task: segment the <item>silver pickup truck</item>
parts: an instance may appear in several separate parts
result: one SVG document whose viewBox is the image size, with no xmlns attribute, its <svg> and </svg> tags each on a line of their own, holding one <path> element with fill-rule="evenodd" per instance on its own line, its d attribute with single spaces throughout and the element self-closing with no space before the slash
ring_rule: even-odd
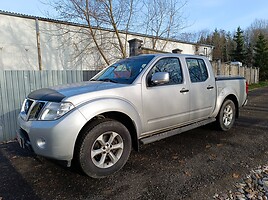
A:
<svg viewBox="0 0 268 200">
<path fill-rule="evenodd" d="M 96 178 L 104 177 L 113 173 L 122 168 L 128 159 L 132 148 L 138 149 L 140 144 L 146 144 L 210 123 L 215 122 L 220 130 L 227 131 L 232 127 L 239 114 L 239 108 L 247 103 L 247 83 L 243 77 L 214 77 L 211 65 L 207 58 L 200 56 L 176 54 L 161 54 L 151 55 L 147 54 L 123 59 L 103 70 L 89 81 L 80 83 L 37 90 L 29 94 L 25 100 L 18 118 L 18 123 L 20 128 L 17 132 L 17 138 L 21 146 L 30 148 L 38 155 L 62 161 L 70 166 L 73 160 L 80 167 L 83 172 L 89 176 Z"/>
</svg>

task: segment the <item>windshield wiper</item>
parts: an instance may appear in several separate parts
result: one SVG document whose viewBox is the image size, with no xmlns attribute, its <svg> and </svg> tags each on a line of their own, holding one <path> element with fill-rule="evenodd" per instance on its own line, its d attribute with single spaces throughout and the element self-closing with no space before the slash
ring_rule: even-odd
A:
<svg viewBox="0 0 268 200">
<path fill-rule="evenodd" d="M 99 79 L 98 81 L 108 82 L 117 83 L 119 83 L 117 81 L 107 78 L 103 78 L 105 79 Z"/>
</svg>

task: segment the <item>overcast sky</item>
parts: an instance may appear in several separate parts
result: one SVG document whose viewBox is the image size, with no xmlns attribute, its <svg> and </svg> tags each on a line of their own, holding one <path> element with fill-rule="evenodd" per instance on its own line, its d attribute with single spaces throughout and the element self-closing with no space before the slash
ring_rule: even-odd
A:
<svg viewBox="0 0 268 200">
<path fill-rule="evenodd" d="M 242 29 L 246 29 L 255 19 L 264 19 L 268 20 L 268 0 L 201 0 L 188 0 L 187 5 L 183 8 L 184 12 L 184 15 L 187 19 L 188 24 L 192 26 L 185 29 L 184 32 L 193 32 L 198 31 L 204 29 L 208 29 L 212 31 L 216 28 L 224 30 L 234 32 L 239 25 Z M 46 5 L 42 4 L 40 0 L 1 0 L 0 5 L 0 9 L 4 11 L 15 12 L 23 14 L 45 17 L 46 11 L 53 12 Z"/>
</svg>

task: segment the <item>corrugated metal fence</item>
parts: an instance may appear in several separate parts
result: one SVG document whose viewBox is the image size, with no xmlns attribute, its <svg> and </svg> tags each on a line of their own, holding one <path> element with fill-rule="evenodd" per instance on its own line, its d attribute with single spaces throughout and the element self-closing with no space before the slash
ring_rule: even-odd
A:
<svg viewBox="0 0 268 200">
<path fill-rule="evenodd" d="M 0 71 L 0 142 L 4 142 L 15 138 L 15 133 L 17 126 L 17 117 L 19 113 L 21 105 L 26 96 L 32 91 L 38 89 L 57 85 L 78 82 L 89 80 L 93 76 L 98 72 L 96 71 L 68 70 L 61 71 L 57 70 L 47 71 L 15 71 Z"/>
</svg>

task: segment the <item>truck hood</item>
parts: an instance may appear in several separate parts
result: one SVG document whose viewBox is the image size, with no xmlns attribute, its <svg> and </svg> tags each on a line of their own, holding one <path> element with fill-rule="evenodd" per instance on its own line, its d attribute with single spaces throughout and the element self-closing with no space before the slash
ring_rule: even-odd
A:
<svg viewBox="0 0 268 200">
<path fill-rule="evenodd" d="M 28 97 L 29 98 L 36 100 L 47 101 L 57 102 L 61 102 L 64 98 L 82 94 L 93 92 L 110 89 L 118 88 L 126 86 L 126 84 L 121 84 L 108 82 L 92 81 L 86 81 L 88 82 L 75 83 L 73 84 L 61 85 L 49 88 L 45 88 L 34 91 L 29 94 Z"/>
</svg>

